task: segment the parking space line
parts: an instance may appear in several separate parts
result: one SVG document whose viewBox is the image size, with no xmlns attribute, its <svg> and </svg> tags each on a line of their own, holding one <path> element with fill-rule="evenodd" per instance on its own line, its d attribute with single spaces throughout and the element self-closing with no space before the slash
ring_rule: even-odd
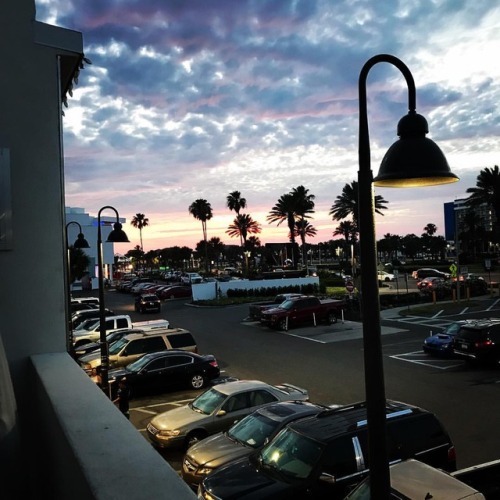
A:
<svg viewBox="0 0 500 500">
<path fill-rule="evenodd" d="M 395 359 L 405 362 L 435 368 L 442 370 L 446 370 L 464 365 L 462 361 L 452 361 L 453 360 L 435 358 L 429 359 L 426 354 L 420 351 L 414 351 L 412 352 L 395 355 L 391 355 L 388 357 Z M 409 356 L 426 357 L 426 360 L 410 359 Z M 451 361 L 453 364 L 450 364 Z"/>
</svg>

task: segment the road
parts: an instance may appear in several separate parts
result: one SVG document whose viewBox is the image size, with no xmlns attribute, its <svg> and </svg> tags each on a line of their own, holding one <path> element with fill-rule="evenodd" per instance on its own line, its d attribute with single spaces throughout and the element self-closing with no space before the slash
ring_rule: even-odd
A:
<svg viewBox="0 0 500 500">
<path fill-rule="evenodd" d="M 190 330 L 198 342 L 199 352 L 215 354 L 225 375 L 241 379 L 258 379 L 273 383 L 289 382 L 308 389 L 311 401 L 327 404 L 346 404 L 365 399 L 362 332 L 360 323 L 348 322 L 276 332 L 246 320 L 248 305 L 213 308 L 198 308 L 186 304 L 183 299 L 162 303 L 162 313 L 148 315 L 147 319 L 166 318 L 172 326 L 181 326 Z M 395 399 L 426 408 L 436 414 L 448 430 L 456 446 L 458 464 L 460 468 L 499 458 L 500 428 L 500 370 L 472 368 L 459 360 L 443 360 L 430 358 L 421 351 L 422 342 L 431 329 L 443 326 L 451 321 L 468 317 L 483 317 L 500 316 L 500 300 L 496 297 L 481 302 L 474 310 L 459 308 L 460 314 L 449 316 L 438 314 L 434 318 L 416 315 L 399 316 L 396 311 L 382 320 L 382 334 L 386 395 L 388 399 Z M 189 401 L 199 393 L 192 391 L 181 391 L 132 401 L 131 420 L 138 430 L 143 432 L 149 420 L 156 414 Z M 137 321 L 147 317 L 133 312 L 133 299 L 130 295 L 107 291 L 106 306 L 120 313 L 128 313 Z M 162 452 L 175 469 L 179 470 L 182 453 Z"/>
</svg>

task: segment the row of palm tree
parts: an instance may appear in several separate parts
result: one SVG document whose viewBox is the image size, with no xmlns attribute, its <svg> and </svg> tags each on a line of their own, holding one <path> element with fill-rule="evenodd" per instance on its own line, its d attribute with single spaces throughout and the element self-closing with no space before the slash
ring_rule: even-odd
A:
<svg viewBox="0 0 500 500">
<path fill-rule="evenodd" d="M 308 189 L 300 185 L 280 197 L 267 215 L 267 221 L 279 225 L 285 222 L 288 229 L 288 238 L 294 251 L 292 255 L 292 264 L 295 269 L 299 259 L 296 249 L 296 238 L 300 238 L 302 249 L 302 264 L 306 256 L 306 237 L 312 238 L 318 233 L 309 220 L 313 218 L 315 203 L 315 195 L 311 194 Z M 341 193 L 332 205 L 329 212 L 333 220 L 340 222 L 331 235 L 343 237 L 346 247 L 356 242 L 359 234 L 359 221 L 358 184 L 356 180 L 344 186 Z M 499 232 L 500 210 L 500 168 L 496 167 L 482 169 L 477 177 L 475 187 L 468 188 L 466 192 L 471 194 L 466 203 L 472 208 L 485 204 L 491 207 L 496 217 L 496 223 L 493 235 L 487 235 L 495 242 L 500 241 Z M 260 246 L 260 241 L 255 235 L 261 234 L 262 226 L 248 214 L 240 212 L 247 207 L 247 201 L 239 191 L 232 191 L 226 198 L 227 209 L 236 213 L 236 217 L 225 232 L 231 237 L 239 237 L 242 251 L 247 249 L 251 237 L 251 247 Z M 209 243 L 207 231 L 207 222 L 214 216 L 211 204 L 205 199 L 200 199 L 194 201 L 188 208 L 190 214 L 202 224 L 206 271 L 208 271 L 208 255 Z M 443 244 L 444 238 L 439 243 L 434 235 L 438 228 L 433 224 L 428 224 L 424 229 L 424 234 L 428 239 L 428 245 L 437 248 Z M 143 252 L 142 229 L 150 224 L 144 214 L 137 213 L 130 223 L 140 231 L 141 248 Z M 374 198 L 374 211 L 383 216 L 389 202 L 377 194 Z M 469 238 L 478 238 L 473 229 L 463 233 L 464 239 L 469 233 Z M 485 236 L 480 230 L 478 236 Z"/>
</svg>

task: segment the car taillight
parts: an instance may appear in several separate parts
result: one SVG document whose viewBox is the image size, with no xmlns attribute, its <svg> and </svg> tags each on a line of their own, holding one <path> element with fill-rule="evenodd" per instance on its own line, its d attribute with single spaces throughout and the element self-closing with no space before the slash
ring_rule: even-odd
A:
<svg viewBox="0 0 500 500">
<path fill-rule="evenodd" d="M 214 367 L 218 367 L 218 363 L 215 359 L 213 362 L 212 360 L 209 364 Z"/>
<path fill-rule="evenodd" d="M 452 463 L 456 463 L 456 451 L 454 446 L 450 446 L 450 447 L 448 450 L 448 461 Z"/>
<path fill-rule="evenodd" d="M 474 342 L 476 343 L 474 344 L 476 348 L 483 348 L 488 347 L 495 344 L 494 343 L 494 342 L 488 339 L 488 340 Z"/>
</svg>

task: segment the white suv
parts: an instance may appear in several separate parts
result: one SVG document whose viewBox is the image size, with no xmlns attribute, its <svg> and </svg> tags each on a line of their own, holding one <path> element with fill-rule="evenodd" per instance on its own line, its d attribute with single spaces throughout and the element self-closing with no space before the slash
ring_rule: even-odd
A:
<svg viewBox="0 0 500 500">
<path fill-rule="evenodd" d="M 181 282 L 185 284 L 193 284 L 200 283 L 204 280 L 203 279 L 201 275 L 197 273 L 184 273 L 181 277 Z"/>
</svg>

